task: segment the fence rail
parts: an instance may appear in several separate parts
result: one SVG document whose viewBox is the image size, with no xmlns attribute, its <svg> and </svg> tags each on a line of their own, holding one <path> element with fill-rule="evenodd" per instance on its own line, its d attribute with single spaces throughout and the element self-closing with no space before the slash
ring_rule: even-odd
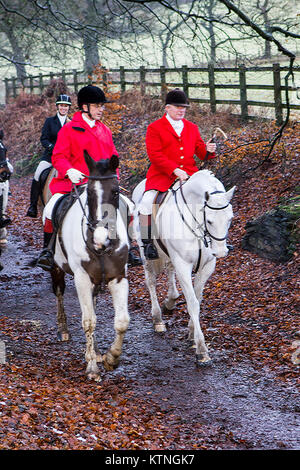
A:
<svg viewBox="0 0 300 470">
<path fill-rule="evenodd" d="M 183 89 L 191 102 L 204 103 L 210 104 L 211 111 L 216 113 L 218 105 L 230 105 L 239 107 L 242 119 L 250 118 L 249 107 L 274 108 L 276 121 L 280 125 L 283 121 L 283 111 L 287 106 L 285 99 L 284 73 L 288 73 L 288 68 L 276 63 L 271 66 L 255 67 L 246 67 L 242 65 L 238 67 L 229 67 L 217 68 L 212 65 L 205 67 L 194 67 L 168 68 L 164 67 L 154 68 L 146 68 L 142 66 L 137 69 L 121 67 L 117 69 L 104 70 L 102 77 L 103 86 L 109 85 L 122 93 L 133 87 L 139 87 L 142 94 L 148 93 L 164 97 L 168 89 L 172 87 L 179 87 Z M 69 71 L 64 70 L 58 74 L 51 73 L 44 75 L 29 76 L 21 81 L 16 78 L 5 78 L 5 88 L 6 104 L 12 98 L 16 97 L 22 91 L 32 93 L 42 93 L 52 80 L 60 78 L 64 81 L 70 90 L 76 92 L 83 86 L 94 81 L 88 78 L 84 72 L 75 70 Z M 300 104 L 290 102 L 290 110 L 300 110 Z M 219 83 L 218 78 L 221 74 L 225 75 L 227 83 Z M 288 85 L 288 92 L 296 92 L 297 88 Z M 268 99 L 257 100 L 261 91 Z M 249 76 L 254 74 L 254 83 L 249 83 Z M 267 78 L 273 83 L 258 83 Z M 300 67 L 294 67 L 295 74 L 300 73 Z M 254 91 L 256 100 L 249 97 Z M 221 92 L 226 93 L 227 97 L 220 97 Z M 234 93 L 238 95 L 233 97 L 227 96 Z M 202 96 L 204 91 L 207 96 Z"/>
</svg>

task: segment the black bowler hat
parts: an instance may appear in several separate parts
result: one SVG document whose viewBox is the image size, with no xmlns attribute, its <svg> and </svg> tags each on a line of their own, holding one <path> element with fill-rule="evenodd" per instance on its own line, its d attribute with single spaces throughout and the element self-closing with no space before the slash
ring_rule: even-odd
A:
<svg viewBox="0 0 300 470">
<path fill-rule="evenodd" d="M 179 89 L 180 88 L 175 88 L 175 89 L 167 93 L 166 98 L 165 104 L 168 105 L 181 106 L 188 107 L 190 106 L 187 98 L 184 92 Z"/>
<path fill-rule="evenodd" d="M 81 110 L 83 104 L 109 103 L 107 102 L 109 102 L 106 98 L 104 93 L 99 87 L 92 85 L 88 85 L 79 90 L 77 97 L 78 102 L 78 106 Z"/>
</svg>

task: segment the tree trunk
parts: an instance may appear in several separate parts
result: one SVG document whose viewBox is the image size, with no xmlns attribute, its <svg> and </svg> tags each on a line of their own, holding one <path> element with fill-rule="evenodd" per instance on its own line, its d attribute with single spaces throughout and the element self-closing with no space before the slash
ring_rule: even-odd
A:
<svg viewBox="0 0 300 470">
<path fill-rule="evenodd" d="M 83 45 L 85 53 L 85 70 L 87 74 L 91 74 L 93 71 L 94 67 L 100 63 L 100 58 L 98 49 L 98 45 L 97 38 L 94 37 L 90 35 L 84 34 L 83 39 Z"/>
</svg>

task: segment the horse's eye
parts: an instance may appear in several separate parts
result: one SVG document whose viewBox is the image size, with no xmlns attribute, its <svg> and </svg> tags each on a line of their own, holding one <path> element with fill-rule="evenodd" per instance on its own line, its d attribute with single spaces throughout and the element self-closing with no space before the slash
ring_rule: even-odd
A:
<svg viewBox="0 0 300 470">
<path fill-rule="evenodd" d="M 208 220 L 207 219 L 207 223 L 210 225 L 212 225 L 212 222 Z"/>
</svg>

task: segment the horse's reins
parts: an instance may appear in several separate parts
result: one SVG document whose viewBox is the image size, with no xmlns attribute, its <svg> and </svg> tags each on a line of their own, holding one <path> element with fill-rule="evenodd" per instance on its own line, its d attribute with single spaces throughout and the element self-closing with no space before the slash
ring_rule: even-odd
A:
<svg viewBox="0 0 300 470">
<path fill-rule="evenodd" d="M 226 206 L 220 207 L 213 207 L 209 205 L 206 200 L 204 203 L 203 209 L 204 223 L 204 227 L 203 234 L 197 234 L 196 232 L 190 225 L 186 220 L 182 211 L 178 203 L 177 192 L 179 188 L 184 203 L 196 224 L 196 229 L 203 229 L 202 225 L 199 222 L 190 209 L 183 192 L 182 186 L 184 186 L 180 180 L 179 187 L 175 190 L 173 189 L 171 190 L 174 196 L 176 204 L 177 209 L 184 223 L 195 237 L 197 238 L 199 245 L 199 254 L 197 263 L 195 271 L 198 271 L 201 259 L 201 245 L 200 243 L 202 239 L 206 248 L 208 247 L 207 236 L 217 241 L 223 241 L 227 239 L 227 235 L 221 238 L 216 237 L 210 233 L 207 227 L 206 213 L 205 210 L 206 207 L 213 210 L 221 210 L 225 209 L 229 206 L 229 202 Z M 224 193 L 224 191 L 219 191 L 218 190 L 209 194 L 211 195 L 219 193 Z"/>
<path fill-rule="evenodd" d="M 83 221 L 85 217 L 89 229 L 94 232 L 97 227 L 99 227 L 100 223 L 102 222 L 102 226 L 104 226 L 102 221 L 99 220 L 92 223 L 86 213 L 85 209 L 82 203 L 76 184 L 72 183 L 72 187 L 78 200 L 83 213 L 81 225 L 82 235 L 83 239 L 88 250 L 95 254 L 100 259 L 101 269 L 101 278 L 100 292 L 103 292 L 103 287 L 105 284 L 105 278 L 104 261 L 103 257 L 107 250 L 107 247 L 101 250 L 97 250 L 92 246 L 90 246 L 84 236 L 83 231 Z M 102 176 L 96 176 L 84 175 L 85 178 L 92 180 L 105 180 L 114 178 L 118 178 L 116 174 L 112 175 Z"/>
</svg>

